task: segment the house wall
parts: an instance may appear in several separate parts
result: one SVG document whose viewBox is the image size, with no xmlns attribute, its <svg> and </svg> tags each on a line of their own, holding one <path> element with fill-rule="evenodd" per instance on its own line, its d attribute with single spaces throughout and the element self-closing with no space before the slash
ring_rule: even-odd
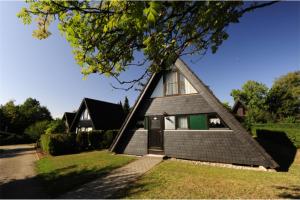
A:
<svg viewBox="0 0 300 200">
<path fill-rule="evenodd" d="M 235 132 L 222 130 L 223 131 L 197 131 L 185 130 L 181 131 L 177 130 L 172 131 L 168 130 L 164 130 L 164 147 L 165 155 L 171 157 L 185 159 L 204 161 L 213 162 L 233 164 L 258 165 L 266 165 L 262 162 L 261 157 L 259 157 L 255 154 L 255 150 L 240 141 L 239 136 Z"/>
<path fill-rule="evenodd" d="M 128 142 L 128 143 L 125 148 L 124 151 L 125 154 L 138 155 L 144 155 L 148 153 L 148 131 L 146 130 L 136 130 L 134 131 L 132 130 L 127 132 L 127 137 L 129 137 Z"/>
</svg>

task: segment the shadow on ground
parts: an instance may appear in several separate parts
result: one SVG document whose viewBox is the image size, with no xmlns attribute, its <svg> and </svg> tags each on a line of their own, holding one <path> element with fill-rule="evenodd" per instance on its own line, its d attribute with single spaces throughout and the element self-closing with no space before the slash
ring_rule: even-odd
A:
<svg viewBox="0 0 300 200">
<path fill-rule="evenodd" d="M 294 185 L 292 186 L 287 187 L 285 186 L 276 186 L 275 188 L 281 191 L 283 191 L 277 196 L 280 198 L 298 199 L 300 199 L 300 186 L 298 185 Z"/>
<path fill-rule="evenodd" d="M 25 178 L 27 179 L 17 180 L 13 180 L 9 182 L 5 183 L 0 183 L 0 198 L 3 199 L 37 199 L 48 198 L 48 196 L 44 189 L 41 185 L 41 181 L 39 178 L 35 177 Z"/>
<path fill-rule="evenodd" d="M 265 150 L 278 164 L 280 167 L 276 170 L 287 172 L 289 169 L 294 160 L 297 150 L 297 149 L 294 145 L 290 140 L 285 132 L 280 131 L 258 130 L 256 132 L 257 136 L 256 140 Z"/>
<path fill-rule="evenodd" d="M 9 149 L 2 149 L 0 150 L 4 150 L 0 152 L 0 159 L 3 158 L 9 158 L 17 156 L 23 154 L 27 154 L 28 151 L 34 151 L 35 149 L 35 147 L 31 147 L 29 148 L 25 148 Z M 28 152 L 31 153 L 33 152 Z"/>
</svg>

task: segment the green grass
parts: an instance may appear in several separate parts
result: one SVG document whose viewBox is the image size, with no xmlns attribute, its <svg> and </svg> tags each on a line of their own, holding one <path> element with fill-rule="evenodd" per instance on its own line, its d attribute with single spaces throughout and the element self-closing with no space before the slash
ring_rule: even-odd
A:
<svg viewBox="0 0 300 200">
<path fill-rule="evenodd" d="M 91 152 L 86 152 L 78 154 L 67 155 L 52 157 L 54 156 L 47 156 L 37 161 L 36 166 L 38 177 L 40 177 L 50 197 L 55 197 L 78 186 L 90 181 L 114 169 L 123 166 L 136 158 L 132 157 L 119 155 L 114 155 L 107 151 L 93 151 Z"/>
<path fill-rule="evenodd" d="M 168 198 L 209 198 L 268 198 L 300 198 L 300 150 L 293 164 L 288 172 L 271 172 L 244 170 L 209 166 L 197 165 L 190 163 L 167 160 L 157 166 L 147 173 L 131 187 L 125 191 L 119 193 L 116 197 L 125 198 Z"/>
</svg>

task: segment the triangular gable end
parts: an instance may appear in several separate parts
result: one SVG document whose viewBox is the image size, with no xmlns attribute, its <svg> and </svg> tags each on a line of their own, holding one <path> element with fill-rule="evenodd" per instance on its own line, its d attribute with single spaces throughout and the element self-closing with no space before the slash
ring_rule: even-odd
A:
<svg viewBox="0 0 300 200">
<path fill-rule="evenodd" d="M 233 145 L 238 145 L 243 147 L 241 148 L 247 148 L 250 150 L 247 152 L 253 152 L 253 157 L 246 158 L 247 156 L 246 154 L 244 159 L 242 156 L 244 155 L 240 155 L 241 158 L 233 158 L 232 161 L 233 163 L 242 164 L 249 163 L 251 166 L 251 161 L 249 162 L 246 160 L 256 160 L 253 165 L 259 164 L 268 168 L 274 168 L 278 167 L 277 163 L 273 161 L 273 160 L 264 150 L 250 135 L 235 118 L 221 103 L 213 94 L 207 86 L 192 72 L 184 62 L 179 59 L 175 62 L 175 66 L 197 92 L 197 93 L 201 95 L 206 102 L 208 106 L 216 112 L 225 123 L 233 132 L 234 136 L 232 137 L 234 141 Z M 162 80 L 162 73 L 158 74 L 154 74 L 150 79 L 137 101 L 132 111 L 128 116 L 120 130 L 117 136 L 110 149 L 115 152 L 117 146 L 126 130 L 127 127 L 131 120 L 133 120 L 135 112 L 140 105 L 139 105 L 152 84 L 161 84 Z M 157 97 L 153 94 L 157 94 L 157 85 L 150 97 Z M 223 133 L 218 135 L 216 135 L 221 137 Z M 224 156 L 226 157 L 226 152 L 224 152 Z M 187 157 L 187 159 L 191 159 L 191 157 Z M 227 141 L 229 143 L 233 141 Z M 181 158 L 185 158 L 182 155 Z M 224 138 L 227 140 L 229 138 Z M 224 162 L 221 158 L 220 160 Z M 152 80 L 156 79 L 156 81 Z"/>
<path fill-rule="evenodd" d="M 84 115 L 84 112 L 87 112 L 86 117 L 89 117 L 90 121 L 91 119 L 93 129 L 95 129 L 94 123 L 92 118 L 91 117 L 90 112 L 88 106 L 86 102 L 86 99 L 84 98 L 81 103 L 72 123 L 70 127 L 71 132 L 74 132 L 76 128 L 76 124 L 80 121 L 82 115 Z"/>
</svg>

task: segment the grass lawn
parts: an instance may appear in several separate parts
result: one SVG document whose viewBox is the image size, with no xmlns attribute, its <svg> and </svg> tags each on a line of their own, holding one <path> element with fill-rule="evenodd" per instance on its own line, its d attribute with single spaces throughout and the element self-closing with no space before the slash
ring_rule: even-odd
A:
<svg viewBox="0 0 300 200">
<path fill-rule="evenodd" d="M 37 161 L 36 166 L 38 175 L 42 180 L 45 187 L 47 191 L 51 197 L 55 197 L 67 191 L 75 188 L 75 187 L 90 181 L 114 169 L 123 166 L 136 158 L 132 157 L 119 155 L 114 155 L 107 151 L 93 151 L 91 152 L 86 152 L 78 154 L 67 155 L 52 157 L 54 156 L 47 156 Z"/>
<path fill-rule="evenodd" d="M 289 172 L 270 172 L 243 170 L 218 167 L 198 165 L 184 162 L 167 160 L 157 166 L 147 173 L 129 189 L 118 194 L 118 197 L 135 198 L 221 198 L 300 198 L 300 149 L 298 152 L 294 162 L 290 168 Z"/>
</svg>

